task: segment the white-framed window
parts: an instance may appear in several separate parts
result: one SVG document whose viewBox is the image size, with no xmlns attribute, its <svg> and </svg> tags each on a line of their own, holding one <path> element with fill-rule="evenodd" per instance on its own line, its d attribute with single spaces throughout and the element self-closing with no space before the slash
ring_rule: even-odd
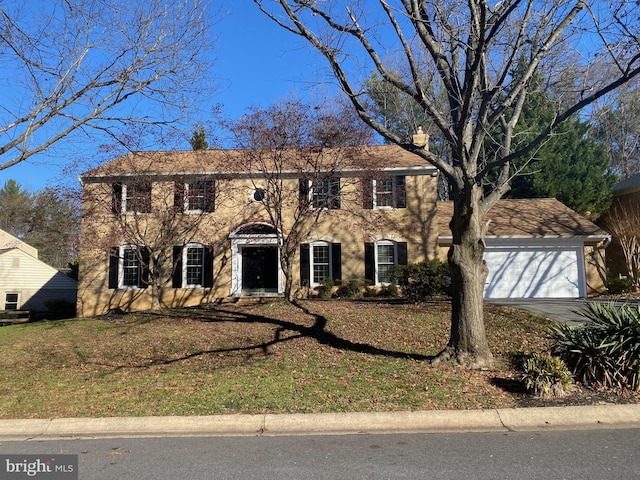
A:
<svg viewBox="0 0 640 480">
<path fill-rule="evenodd" d="M 391 273 L 393 268 L 397 263 L 398 254 L 397 253 L 397 246 L 395 242 L 387 241 L 383 241 L 375 243 L 376 278 L 376 284 L 391 284 Z"/>
<path fill-rule="evenodd" d="M 138 183 L 122 184 L 122 210 L 126 213 L 149 213 L 151 210 L 151 194 L 152 186 L 151 182 L 140 182 Z"/>
<path fill-rule="evenodd" d="M 113 289 L 147 288 L 149 286 L 150 268 L 150 251 L 146 246 L 126 245 L 121 246 L 115 246 L 111 248 L 109 256 L 109 267 L 108 288 Z"/>
<path fill-rule="evenodd" d="M 324 175 L 308 183 L 309 195 L 309 200 L 310 204 L 313 209 L 340 209 L 340 178 L 329 175 Z"/>
<path fill-rule="evenodd" d="M 408 253 L 407 242 L 387 240 L 382 239 L 376 242 L 365 242 L 365 279 L 373 285 L 383 286 L 391 284 L 393 279 L 393 267 L 396 265 L 407 265 L 408 261 Z"/>
<path fill-rule="evenodd" d="M 185 185 L 184 206 L 184 210 L 188 212 L 201 212 L 206 209 L 207 195 L 207 183 L 203 181 L 195 181 L 193 182 L 186 182 Z"/>
<path fill-rule="evenodd" d="M 126 288 L 136 288 L 140 286 L 141 280 L 141 264 L 139 256 L 138 248 L 133 246 L 121 246 L 120 265 L 120 286 Z"/>
<path fill-rule="evenodd" d="M 5 296 L 5 304 L 4 309 L 7 310 L 18 310 L 19 308 L 19 293 L 6 293 Z"/>
<path fill-rule="evenodd" d="M 374 208 L 402 208 L 406 207 L 406 199 L 405 176 L 389 176 L 376 179 L 372 181 L 373 203 Z"/>
<path fill-rule="evenodd" d="M 182 273 L 183 277 L 183 286 L 187 288 L 193 288 L 202 287 L 204 284 L 204 273 L 205 251 L 204 247 L 202 245 L 194 244 L 189 244 L 184 247 L 182 251 L 183 258 L 182 261 L 183 269 Z"/>
<path fill-rule="evenodd" d="M 332 278 L 331 265 L 332 267 L 331 256 L 331 244 L 324 242 L 315 242 L 310 244 L 310 253 L 309 258 L 310 262 L 311 282 L 311 286 L 320 286 L 325 279 Z"/>
</svg>

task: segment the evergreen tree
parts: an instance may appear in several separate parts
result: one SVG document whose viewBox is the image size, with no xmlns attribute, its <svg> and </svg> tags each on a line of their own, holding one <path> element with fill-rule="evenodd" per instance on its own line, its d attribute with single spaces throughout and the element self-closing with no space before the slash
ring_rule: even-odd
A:
<svg viewBox="0 0 640 480">
<path fill-rule="evenodd" d="M 190 141 L 191 146 L 194 151 L 199 150 L 207 150 L 209 147 L 208 143 L 206 140 L 206 133 L 205 128 L 201 126 L 193 132 L 192 137 Z"/>
<path fill-rule="evenodd" d="M 612 201 L 611 189 L 618 179 L 610 167 L 610 157 L 604 144 L 588 136 L 591 125 L 575 116 L 556 127 L 548 138 L 533 154 L 517 159 L 513 162 L 514 172 L 518 175 L 511 181 L 511 190 L 504 196 L 508 198 L 535 198 L 554 197 L 577 212 L 590 216 L 596 217 L 607 209 Z M 543 86 L 543 80 L 535 75 L 531 81 L 531 91 L 524 104 L 521 120 L 514 135 L 514 144 L 525 145 L 538 135 L 553 119 L 555 108 L 552 92 Z M 493 154 L 490 146 L 487 150 L 489 157 Z M 520 75 L 517 68 L 514 76 Z"/>
<path fill-rule="evenodd" d="M 18 238 L 22 239 L 28 230 L 33 201 L 30 193 L 14 180 L 11 179 L 6 181 L 0 192 L 0 228 Z"/>
<path fill-rule="evenodd" d="M 79 209 L 60 192 L 49 188 L 33 194 L 24 189 L 14 180 L 8 180 L 0 191 L 0 228 L 38 249 L 38 258 L 56 268 L 64 268 L 76 258 L 79 240 Z"/>
</svg>

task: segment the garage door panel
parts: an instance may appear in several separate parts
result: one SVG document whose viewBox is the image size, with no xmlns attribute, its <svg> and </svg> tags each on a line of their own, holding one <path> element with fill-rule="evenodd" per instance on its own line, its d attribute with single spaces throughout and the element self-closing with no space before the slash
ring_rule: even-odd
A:
<svg viewBox="0 0 640 480">
<path fill-rule="evenodd" d="M 485 293 L 485 298 L 575 298 L 580 296 L 580 271 L 579 266 L 580 250 L 576 248 L 567 249 L 553 248 L 524 249 L 504 248 L 489 248 L 485 253 L 485 260 L 489 269 Z"/>
</svg>

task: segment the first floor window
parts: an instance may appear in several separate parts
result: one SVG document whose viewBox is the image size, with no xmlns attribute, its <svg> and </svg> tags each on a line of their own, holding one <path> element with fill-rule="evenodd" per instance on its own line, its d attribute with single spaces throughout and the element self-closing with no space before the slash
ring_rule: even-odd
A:
<svg viewBox="0 0 640 480">
<path fill-rule="evenodd" d="M 172 284 L 173 288 L 190 288 L 213 287 L 213 247 L 197 244 L 188 244 L 183 246 L 173 246 L 173 267 Z"/>
<path fill-rule="evenodd" d="M 387 284 L 391 283 L 392 269 L 396 263 L 397 256 L 395 250 L 395 245 L 392 243 L 376 243 L 377 275 L 377 283 L 383 284 Z"/>
<path fill-rule="evenodd" d="M 17 293 L 6 293 L 5 302 L 5 310 L 17 310 L 19 305 L 19 294 Z"/>
<path fill-rule="evenodd" d="M 300 277 L 302 285 L 315 287 L 321 285 L 325 280 L 330 279 L 337 281 L 341 280 L 341 243 L 322 242 L 300 244 Z"/>
<path fill-rule="evenodd" d="M 383 240 L 373 243 L 365 243 L 365 278 L 373 285 L 387 285 L 392 283 L 394 266 L 407 264 L 407 242 L 396 242 L 388 240 Z"/>
<path fill-rule="evenodd" d="M 329 244 L 325 243 L 311 244 L 312 272 L 313 272 L 312 285 L 319 285 L 326 279 L 331 277 L 330 249 Z"/>
<path fill-rule="evenodd" d="M 186 286 L 191 287 L 199 287 L 203 285 L 203 274 L 204 270 L 203 266 L 204 256 L 204 250 L 202 247 L 194 246 L 189 246 L 184 249 L 185 281 Z"/>
<path fill-rule="evenodd" d="M 137 246 L 122 246 L 120 247 L 113 247 L 111 251 L 109 265 L 109 288 L 147 288 L 149 281 L 149 260 L 150 256 L 148 248 Z"/>
<path fill-rule="evenodd" d="M 138 256 L 137 248 L 128 247 L 123 249 L 122 262 L 122 286 L 127 287 L 137 287 L 140 283 L 140 263 Z"/>
</svg>

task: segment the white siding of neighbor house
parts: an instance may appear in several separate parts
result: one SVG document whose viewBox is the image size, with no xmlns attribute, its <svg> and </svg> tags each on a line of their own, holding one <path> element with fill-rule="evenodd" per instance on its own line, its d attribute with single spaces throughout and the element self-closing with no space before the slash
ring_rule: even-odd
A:
<svg viewBox="0 0 640 480">
<path fill-rule="evenodd" d="M 31 256 L 31 257 L 38 258 L 38 250 L 35 248 L 25 243 L 7 232 L 0 230 L 0 249 L 6 249 L 17 248 L 23 251 Z"/>
<path fill-rule="evenodd" d="M 40 310 L 46 310 L 46 300 L 64 300 L 75 303 L 77 292 L 77 282 L 71 278 L 52 267 L 16 248 L 0 251 L 0 310 L 4 309 L 6 296 L 7 293 L 19 293 L 19 309 Z"/>
</svg>

